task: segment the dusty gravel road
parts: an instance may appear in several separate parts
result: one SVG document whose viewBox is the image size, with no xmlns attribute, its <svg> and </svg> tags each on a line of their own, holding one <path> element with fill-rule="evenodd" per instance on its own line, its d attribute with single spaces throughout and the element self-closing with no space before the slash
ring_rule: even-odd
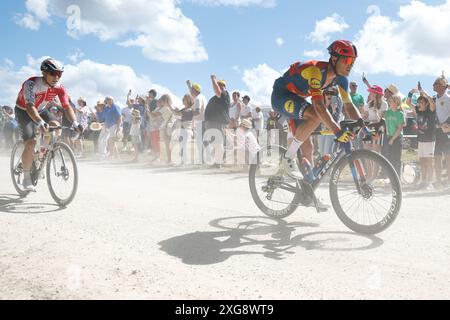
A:
<svg viewBox="0 0 450 320">
<path fill-rule="evenodd" d="M 80 186 L 75 200 L 68 208 L 60 210 L 53 202 L 45 182 L 40 184 L 37 192 L 24 199 L 17 196 L 10 180 L 8 156 L 3 153 L 0 157 L 0 250 L 0 299 L 323 299 L 409 299 L 450 298 L 450 195 L 438 192 L 422 194 L 405 193 L 402 210 L 397 220 L 387 231 L 372 237 L 357 235 L 346 228 L 332 211 L 318 215 L 313 209 L 300 208 L 283 222 L 277 223 L 263 216 L 252 202 L 245 173 L 230 173 L 230 169 L 214 170 L 197 169 L 151 168 L 145 164 L 130 164 L 123 162 L 98 163 L 90 161 L 80 161 Z M 326 189 L 320 189 L 325 201 L 330 203 Z"/>
</svg>

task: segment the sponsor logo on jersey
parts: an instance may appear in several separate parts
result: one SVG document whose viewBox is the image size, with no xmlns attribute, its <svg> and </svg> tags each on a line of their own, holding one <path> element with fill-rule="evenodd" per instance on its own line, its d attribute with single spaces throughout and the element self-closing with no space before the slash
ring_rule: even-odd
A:
<svg viewBox="0 0 450 320">
<path fill-rule="evenodd" d="M 321 87 L 321 83 L 319 79 L 311 79 L 309 84 L 312 89 L 320 89 Z"/>
<path fill-rule="evenodd" d="M 308 81 L 308 84 L 311 89 L 320 89 L 321 87 L 322 74 L 319 68 L 315 66 L 312 66 L 305 69 L 301 72 L 302 77 Z"/>
<path fill-rule="evenodd" d="M 295 109 L 295 105 L 293 100 L 289 100 L 285 102 L 284 107 L 285 111 L 289 113 L 294 113 Z"/>
</svg>

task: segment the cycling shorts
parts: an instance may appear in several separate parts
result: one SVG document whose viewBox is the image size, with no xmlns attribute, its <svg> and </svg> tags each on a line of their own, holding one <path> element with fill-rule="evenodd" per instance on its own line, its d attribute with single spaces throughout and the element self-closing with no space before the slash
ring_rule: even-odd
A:
<svg viewBox="0 0 450 320">
<path fill-rule="evenodd" d="M 274 88 L 272 94 L 271 98 L 272 108 L 278 113 L 287 117 L 291 119 L 303 119 L 305 111 L 312 105 L 303 98 L 299 96 L 284 89 L 278 89 Z"/>
<path fill-rule="evenodd" d="M 18 123 L 21 134 L 23 141 L 27 141 L 36 137 L 36 130 L 38 126 L 31 118 L 26 111 L 21 109 L 16 106 L 15 109 L 15 116 Z M 48 123 L 51 121 L 58 121 L 57 117 L 54 114 L 47 110 L 44 110 L 39 114 L 44 121 Z"/>
</svg>

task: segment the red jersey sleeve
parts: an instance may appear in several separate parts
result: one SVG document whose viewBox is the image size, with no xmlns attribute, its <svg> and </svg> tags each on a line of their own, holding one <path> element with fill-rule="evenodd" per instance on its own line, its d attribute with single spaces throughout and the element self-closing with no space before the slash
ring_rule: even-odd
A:
<svg viewBox="0 0 450 320">
<path fill-rule="evenodd" d="M 61 85 L 58 92 L 58 96 L 62 106 L 65 109 L 70 108 L 69 99 L 68 95 L 64 87 Z"/>
</svg>

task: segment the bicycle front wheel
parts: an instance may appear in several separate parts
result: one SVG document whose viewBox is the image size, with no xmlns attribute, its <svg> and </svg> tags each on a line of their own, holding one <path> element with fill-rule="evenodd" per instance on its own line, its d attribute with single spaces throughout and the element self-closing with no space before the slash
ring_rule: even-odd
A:
<svg viewBox="0 0 450 320">
<path fill-rule="evenodd" d="M 48 185 L 50 193 L 52 197 L 59 206 L 67 206 L 74 198 L 77 191 L 78 183 L 78 171 L 76 161 L 73 152 L 67 144 L 58 142 L 60 143 L 55 143 L 53 149 L 48 156 L 46 171 Z"/>
<path fill-rule="evenodd" d="M 24 190 L 23 185 L 23 181 L 24 175 L 22 163 L 22 154 L 24 150 L 24 144 L 22 141 L 18 141 L 13 147 L 10 158 L 10 172 L 14 187 L 19 194 L 19 195 L 23 197 L 29 194 L 29 191 Z"/>
<path fill-rule="evenodd" d="M 281 158 L 287 150 L 280 146 L 272 146 L 271 149 L 264 148 L 259 152 L 258 163 L 250 165 L 249 174 L 249 184 L 252 197 L 255 203 L 260 210 L 267 215 L 274 218 L 283 218 L 289 216 L 297 209 L 299 201 L 299 189 L 296 180 L 288 176 L 280 164 Z"/>
<path fill-rule="evenodd" d="M 402 198 L 402 192 L 399 178 L 393 166 L 389 163 L 387 159 L 377 153 L 366 150 L 357 150 L 349 157 L 343 157 L 336 165 L 332 172 L 330 184 L 330 195 L 333 207 L 338 217 L 347 227 L 356 232 L 364 234 L 375 234 L 383 231 L 391 225 L 398 215 L 401 206 Z M 380 169 L 376 175 L 367 176 L 367 172 L 374 167 L 379 167 Z"/>
</svg>

